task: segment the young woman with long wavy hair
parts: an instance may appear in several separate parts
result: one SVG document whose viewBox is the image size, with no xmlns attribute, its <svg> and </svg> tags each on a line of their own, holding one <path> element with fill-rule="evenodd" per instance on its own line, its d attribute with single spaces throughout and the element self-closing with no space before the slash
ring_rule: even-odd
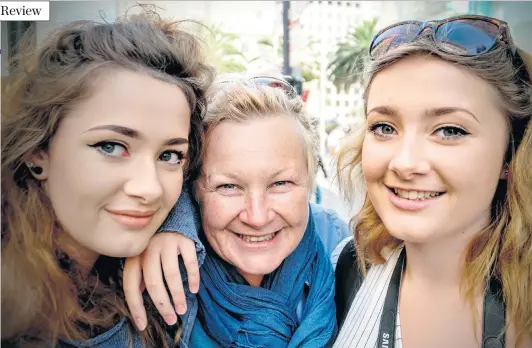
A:
<svg viewBox="0 0 532 348">
<path fill-rule="evenodd" d="M 122 259 L 142 252 L 178 199 L 190 213 L 181 215 L 184 224 L 194 217 L 190 197 L 181 195 L 183 181 L 195 174 L 201 150 L 201 123 L 205 108 L 205 93 L 213 78 L 213 71 L 205 62 L 200 41 L 178 23 L 147 13 L 121 19 L 113 23 L 75 22 L 58 29 L 37 48 L 23 46 L 4 87 L 2 112 L 2 345 L 24 347 L 86 346 L 97 347 L 167 347 L 173 340 L 165 324 L 150 315 L 148 329 L 140 335 L 133 327 L 133 320 L 127 311 L 121 284 Z"/>
</svg>

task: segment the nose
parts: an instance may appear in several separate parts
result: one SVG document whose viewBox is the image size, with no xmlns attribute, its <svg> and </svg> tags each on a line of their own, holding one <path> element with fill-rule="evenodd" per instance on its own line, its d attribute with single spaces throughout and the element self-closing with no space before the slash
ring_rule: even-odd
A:
<svg viewBox="0 0 532 348">
<path fill-rule="evenodd" d="M 163 197 L 163 190 L 162 183 L 160 179 L 156 164 L 152 159 L 144 161 L 139 161 L 137 165 L 133 168 L 129 169 L 131 172 L 131 176 L 124 186 L 124 191 L 127 195 L 141 200 L 143 204 L 152 204 Z"/>
<path fill-rule="evenodd" d="M 415 176 L 420 175 L 428 174 L 430 170 L 430 164 L 425 157 L 424 153 L 425 151 L 425 145 L 413 138 L 403 138 L 403 140 L 397 144 L 397 148 L 389 164 L 388 169 L 394 172 L 403 180 L 412 180 Z"/>
<path fill-rule="evenodd" d="M 239 215 L 240 220 L 246 224 L 256 229 L 260 229 L 265 226 L 271 221 L 273 220 L 275 214 L 271 208 L 268 203 L 267 198 L 264 193 L 258 192 L 252 192 L 246 196 L 246 200 L 245 207 Z"/>
</svg>

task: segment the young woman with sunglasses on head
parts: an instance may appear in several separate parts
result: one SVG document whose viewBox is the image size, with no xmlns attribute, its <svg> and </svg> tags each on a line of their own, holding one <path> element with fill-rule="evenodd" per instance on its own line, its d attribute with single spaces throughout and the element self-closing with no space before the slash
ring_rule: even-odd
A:
<svg viewBox="0 0 532 348">
<path fill-rule="evenodd" d="M 271 77 L 237 77 L 215 83 L 210 95 L 207 114 L 204 124 L 206 131 L 200 178 L 195 182 L 195 195 L 199 204 L 203 230 L 199 233 L 207 251 L 200 273 L 201 277 L 198 295 L 187 294 L 187 311 L 181 318 L 183 347 L 325 347 L 333 341 L 337 331 L 334 298 L 334 277 L 330 255 L 339 242 L 349 235 L 349 227 L 334 214 L 309 201 L 318 166 L 318 139 L 315 124 L 304 111 L 302 102 L 287 82 Z M 169 303 L 162 277 L 169 278 L 167 270 L 178 262 L 173 246 L 178 237 L 176 233 L 163 233 L 154 237 L 144 255 L 127 260 L 124 274 L 124 287 L 133 316 L 141 317 L 145 315 L 139 289 L 142 274 L 153 302 Z M 164 224 L 163 229 L 174 230 L 172 224 Z M 162 316 L 174 314 L 161 311 Z"/>
<path fill-rule="evenodd" d="M 355 238 L 336 249 L 341 251 L 336 270 L 337 287 L 336 292 L 340 331 L 334 347 L 447 347 L 532 347 L 532 176 L 529 171 L 532 166 L 532 81 L 532 62 L 529 55 L 514 46 L 506 23 L 495 19 L 477 16 L 462 16 L 424 23 L 413 21 L 397 23 L 379 32 L 370 46 L 371 61 L 365 94 L 366 128 L 340 151 L 338 166 L 341 183 L 348 197 L 355 193 L 357 179 L 364 183 L 367 191 L 364 206 L 351 223 Z"/>
</svg>

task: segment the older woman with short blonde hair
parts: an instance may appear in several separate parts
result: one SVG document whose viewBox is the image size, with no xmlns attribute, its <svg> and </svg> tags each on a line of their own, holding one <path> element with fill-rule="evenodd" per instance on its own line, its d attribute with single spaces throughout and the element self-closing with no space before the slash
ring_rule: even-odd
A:
<svg viewBox="0 0 532 348">
<path fill-rule="evenodd" d="M 205 142 L 199 179 L 193 185 L 200 208 L 203 229 L 200 234 L 207 251 L 201 271 L 200 291 L 187 303 L 188 311 L 182 318 L 182 342 L 195 347 L 225 346 L 230 347 L 323 347 L 332 342 L 336 333 L 336 321 L 334 303 L 334 276 L 329 254 L 348 232 L 347 225 L 333 213 L 309 202 L 318 165 L 318 139 L 315 123 L 304 110 L 303 102 L 287 82 L 272 76 L 222 76 L 210 91 L 207 116 L 204 122 Z M 169 233 L 156 237 L 148 249 L 161 250 L 156 244 L 169 245 L 177 234 Z M 171 226 L 165 225 L 162 229 L 173 230 Z"/>
</svg>

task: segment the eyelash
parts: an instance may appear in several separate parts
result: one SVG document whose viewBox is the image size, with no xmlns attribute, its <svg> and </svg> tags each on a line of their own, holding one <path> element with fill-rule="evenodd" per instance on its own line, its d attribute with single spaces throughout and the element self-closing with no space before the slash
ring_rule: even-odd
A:
<svg viewBox="0 0 532 348">
<path fill-rule="evenodd" d="M 451 129 L 458 132 L 458 135 L 445 136 L 441 135 L 444 140 L 456 140 L 471 134 L 464 129 L 464 128 L 454 125 L 446 125 L 448 126 L 443 126 L 439 127 L 436 131 L 445 130 L 449 130 Z"/>
<path fill-rule="evenodd" d="M 455 140 L 468 135 L 471 134 L 461 127 L 454 125 L 444 125 L 436 129 L 435 133 L 442 130 L 447 130 L 451 129 L 455 131 L 458 131 L 459 135 L 445 136 L 440 136 L 444 140 Z M 386 126 L 391 127 L 395 131 L 394 127 L 387 123 L 376 123 L 372 125 L 367 129 L 371 132 L 376 136 L 380 137 L 385 138 L 392 136 L 394 134 L 386 134 L 378 133 L 377 130 L 379 127 Z"/>
<path fill-rule="evenodd" d="M 121 143 L 113 141 L 102 141 L 91 145 L 89 145 L 89 147 L 96 148 L 99 152 L 105 156 L 114 157 L 125 157 L 130 154 L 128 152 L 127 146 Z M 117 156 L 103 150 L 102 147 L 106 145 L 116 146 L 121 148 L 128 154 L 125 156 Z M 185 156 L 183 152 L 174 150 L 167 150 L 163 152 L 162 152 L 158 159 L 160 159 L 163 154 L 168 153 L 173 153 L 177 155 L 179 163 L 170 163 L 174 165 L 181 164 L 183 159 L 185 158 Z"/>
<path fill-rule="evenodd" d="M 222 189 L 231 190 L 236 188 L 236 185 L 232 184 L 224 184 L 216 186 L 216 189 Z M 232 186 L 231 188 L 223 187 L 225 186 Z"/>
<path fill-rule="evenodd" d="M 238 186 L 234 184 L 224 184 L 216 186 L 216 189 L 221 189 L 232 190 L 236 188 Z M 282 181 L 277 181 L 272 184 L 271 186 L 277 186 L 277 187 L 281 186 L 285 186 L 290 184 L 291 182 L 287 180 L 280 180 Z M 225 186 L 232 186 L 231 188 L 223 187 Z M 275 185 L 279 183 L 282 183 L 282 185 Z"/>
<path fill-rule="evenodd" d="M 176 165 L 181 164 L 183 160 L 184 158 L 185 160 L 185 156 L 183 152 L 174 150 L 166 150 L 158 157 L 160 158 L 165 153 L 173 153 L 177 155 L 179 163 L 171 163 L 169 164 Z"/>
<path fill-rule="evenodd" d="M 106 156 L 113 157 L 126 157 L 124 156 L 116 156 L 109 153 L 103 150 L 103 146 L 108 145 L 121 147 L 127 154 L 128 152 L 127 148 L 125 145 L 118 142 L 108 141 L 102 141 L 88 146 L 97 149 L 97 151 Z"/>
<path fill-rule="evenodd" d="M 370 125 L 368 128 L 368 130 L 376 136 L 386 138 L 391 136 L 390 134 L 386 134 L 378 133 L 377 130 L 380 127 L 387 126 L 392 128 L 393 130 L 394 128 L 392 126 L 386 123 L 377 123 Z"/>
</svg>

